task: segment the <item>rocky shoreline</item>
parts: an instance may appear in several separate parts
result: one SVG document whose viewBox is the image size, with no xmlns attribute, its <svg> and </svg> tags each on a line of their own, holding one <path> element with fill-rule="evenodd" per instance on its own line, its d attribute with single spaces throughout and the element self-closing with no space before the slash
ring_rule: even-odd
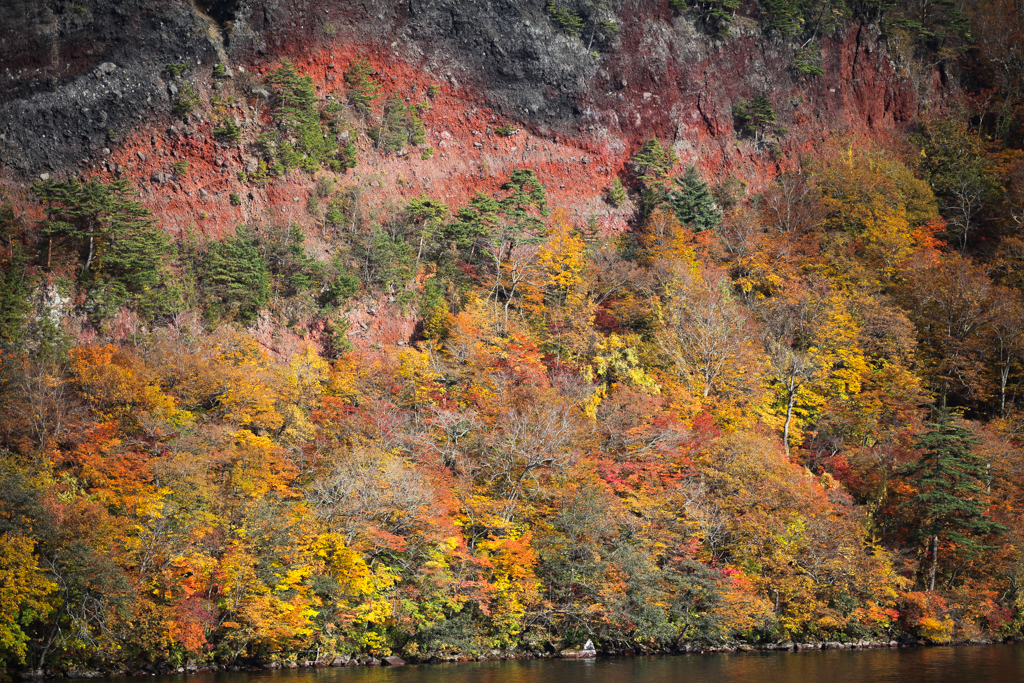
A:
<svg viewBox="0 0 1024 683">
<path fill-rule="evenodd" d="M 151 666 L 138 670 L 118 669 L 106 671 L 73 668 L 63 672 L 52 670 L 30 670 L 5 675 L 0 671 L 0 683 L 7 683 L 15 678 L 27 681 L 60 678 L 73 680 L 133 676 L 175 675 L 179 674 L 194 675 L 209 673 L 341 667 L 395 667 L 410 664 L 433 664 L 542 659 L 591 659 L 597 657 L 667 656 L 755 652 L 799 652 L 829 650 L 845 650 L 888 649 L 933 646 L 963 646 L 967 645 L 1020 644 L 1016 639 L 982 639 L 942 644 L 905 638 L 900 640 L 860 641 L 833 641 L 810 643 L 787 641 L 761 644 L 733 643 L 718 645 L 687 643 L 672 647 L 598 650 L 592 647 L 557 651 L 531 650 L 493 650 L 485 655 L 442 655 L 432 654 L 404 659 L 398 656 L 376 657 L 365 654 L 329 656 L 312 659 L 296 659 L 241 663 L 225 665 L 210 665 L 189 661 L 185 666 L 173 667 Z"/>
</svg>

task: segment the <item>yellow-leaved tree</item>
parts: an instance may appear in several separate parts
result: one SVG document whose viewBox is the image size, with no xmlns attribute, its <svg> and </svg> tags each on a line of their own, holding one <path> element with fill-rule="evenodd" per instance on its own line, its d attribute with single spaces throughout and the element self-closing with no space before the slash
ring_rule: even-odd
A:
<svg viewBox="0 0 1024 683">
<path fill-rule="evenodd" d="M 325 532 L 318 535 L 309 549 L 319 563 L 318 570 L 331 578 L 327 602 L 321 611 L 322 627 L 326 633 L 336 632 L 341 640 L 362 650 L 383 651 L 387 644 L 386 629 L 392 617 L 391 590 L 398 577 L 386 564 L 379 562 L 371 566 L 356 552 L 348 546 L 343 535 L 335 532 Z"/>
<path fill-rule="evenodd" d="M 793 287 L 787 294 L 768 301 L 761 307 L 762 333 L 766 359 L 766 375 L 774 385 L 780 397 L 784 447 L 787 453 L 792 445 L 800 440 L 800 428 L 815 416 L 820 408 L 831 398 L 846 398 L 860 393 L 862 377 L 868 372 L 867 358 L 859 344 L 859 327 L 847 309 L 845 300 L 839 293 L 827 291 L 815 292 L 803 287 Z"/>
<path fill-rule="evenodd" d="M 671 363 L 676 375 L 691 395 L 697 397 L 719 417 L 732 424 L 758 398 L 761 360 L 759 356 L 756 331 L 742 307 L 735 301 L 726 278 L 709 272 L 701 272 L 695 267 L 680 267 L 665 285 L 665 295 L 662 307 L 662 326 L 655 336 L 658 348 Z"/>
<path fill-rule="evenodd" d="M 833 230 L 851 235 L 861 254 L 884 280 L 898 278 L 901 266 L 918 248 L 933 246 L 933 234 L 941 225 L 936 198 L 927 182 L 915 177 L 910 168 L 895 156 L 866 144 L 850 142 L 845 146 L 834 148 L 811 166 L 811 175 L 822 195 L 822 202 L 828 214 L 826 224 Z"/>
<path fill-rule="evenodd" d="M 217 332 L 218 353 L 215 360 L 220 377 L 220 385 L 217 401 L 224 418 L 241 426 L 248 426 L 270 430 L 278 430 L 285 423 L 280 411 L 281 407 L 294 399 L 294 391 L 298 384 L 290 385 L 287 378 L 272 361 L 254 338 L 245 332 L 234 328 L 226 328 Z"/>
<path fill-rule="evenodd" d="M 0 663 L 7 662 L 19 664 L 24 662 L 28 637 L 23 629 L 37 619 L 45 617 L 53 608 L 47 601 L 47 597 L 56 590 L 56 586 L 39 568 L 37 559 L 33 553 L 35 540 L 14 532 L 5 532 L 0 537 Z"/>
<path fill-rule="evenodd" d="M 301 564 L 277 568 L 268 576 L 260 570 L 261 561 L 247 548 L 245 543 L 239 541 L 231 544 L 221 561 L 215 576 L 218 582 L 221 598 L 218 605 L 224 617 L 221 626 L 225 633 L 224 640 L 240 652 L 250 647 L 257 647 L 266 652 L 300 649 L 314 630 L 313 618 L 317 615 L 317 600 L 309 591 L 310 567 Z"/>
<path fill-rule="evenodd" d="M 591 289 L 588 273 L 587 246 L 564 210 L 557 210 L 547 228 L 544 241 L 539 248 L 535 266 L 536 272 L 532 279 L 523 285 L 523 308 L 532 317 L 546 324 L 548 344 L 573 357 L 584 357 L 591 353 L 598 338 L 592 327 L 597 307 Z"/>
</svg>

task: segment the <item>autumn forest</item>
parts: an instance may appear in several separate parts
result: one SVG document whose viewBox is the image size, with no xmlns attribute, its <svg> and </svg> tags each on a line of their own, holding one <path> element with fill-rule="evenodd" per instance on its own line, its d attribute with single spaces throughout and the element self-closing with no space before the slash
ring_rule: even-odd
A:
<svg viewBox="0 0 1024 683">
<path fill-rule="evenodd" d="M 759 159 L 777 158 L 778 174 L 757 186 L 680 158 L 668 138 L 653 131 L 629 152 L 601 201 L 629 210 L 629 230 L 615 231 L 550 199 L 545 172 L 524 165 L 482 184 L 465 202 L 433 194 L 378 201 L 351 173 L 377 155 L 434 154 L 424 143 L 433 91 L 413 102 L 391 93 L 378 68 L 360 55 L 342 66 L 333 95 L 317 91 L 300 65 L 281 59 L 265 75 L 239 74 L 209 101 L 192 88 L 199 67 L 169 63 L 179 120 L 207 120 L 211 138 L 259 160 L 237 179 L 245 187 L 271 187 L 289 175 L 309 178 L 302 226 L 275 212 L 214 237 L 192 230 L 169 232 L 129 178 L 102 173 L 40 180 L 0 211 L 0 657 L 10 670 L 88 668 L 115 671 L 395 654 L 414 661 L 492 653 L 556 653 L 591 640 L 603 651 L 652 651 L 790 642 L 862 641 L 951 643 L 1011 639 L 1024 634 L 1024 72 L 1021 43 L 984 21 L 988 8 L 940 48 L 957 50 L 961 85 L 906 131 L 871 137 L 844 131 L 788 156 L 772 102 L 753 99 L 736 108 L 736 133 Z M 356 307 L 415 321 L 411 338 L 363 343 L 349 314 Z M 265 103 L 258 129 L 239 129 L 232 114 L 256 100 Z M 998 4 L 1024 36 L 1019 1 Z M 921 38 L 918 55 L 940 52 L 935 35 Z"/>
</svg>

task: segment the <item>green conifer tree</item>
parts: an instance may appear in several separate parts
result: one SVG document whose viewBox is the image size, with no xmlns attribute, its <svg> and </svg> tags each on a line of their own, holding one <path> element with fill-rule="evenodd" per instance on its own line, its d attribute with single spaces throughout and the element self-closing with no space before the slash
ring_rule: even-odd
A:
<svg viewBox="0 0 1024 683">
<path fill-rule="evenodd" d="M 219 303 L 222 312 L 235 315 L 240 321 L 247 322 L 252 321 L 270 299 L 270 274 L 268 265 L 257 243 L 245 225 L 238 225 L 234 235 L 218 243 L 211 244 L 202 267 L 203 280 L 206 284 L 211 299 Z"/>
<path fill-rule="evenodd" d="M 528 210 L 530 206 L 535 207 L 543 217 L 549 214 L 547 206 L 545 189 L 540 183 L 532 169 L 515 169 L 511 174 L 509 180 L 500 187 L 504 190 L 511 190 L 511 194 L 501 200 L 500 205 L 505 216 L 522 229 L 541 227 L 539 219 L 529 217 Z"/>
<path fill-rule="evenodd" d="M 577 12 L 565 9 L 557 6 L 554 0 L 549 0 L 546 9 L 552 20 L 564 33 L 575 38 L 579 36 L 584 27 L 584 20 Z"/>
<path fill-rule="evenodd" d="M 406 125 L 408 132 L 409 141 L 412 145 L 417 146 L 424 144 L 426 141 L 426 129 L 422 119 L 418 116 L 415 108 L 411 107 L 408 110 L 408 120 Z"/>
<path fill-rule="evenodd" d="M 341 169 L 346 169 L 355 168 L 358 163 L 358 151 L 354 139 L 354 132 L 346 142 L 339 156 Z"/>
<path fill-rule="evenodd" d="M 623 205 L 628 198 L 627 192 L 623 184 L 620 179 L 616 177 L 609 186 L 608 191 L 606 196 L 608 203 L 615 207 L 619 207 Z"/>
<path fill-rule="evenodd" d="M 300 74 L 294 69 L 289 61 L 285 60 L 282 66 L 269 74 L 266 81 L 275 87 L 276 101 L 274 116 L 285 129 L 298 130 L 317 116 L 316 106 L 317 100 L 314 85 L 311 76 Z"/>
<path fill-rule="evenodd" d="M 0 204 L 0 343 L 18 344 L 22 338 L 24 322 L 32 308 L 28 300 L 29 292 L 29 269 L 30 255 L 23 247 L 17 234 L 15 214 L 11 203 Z"/>
<path fill-rule="evenodd" d="M 356 55 L 349 68 L 344 75 L 344 79 L 349 88 L 348 93 L 349 103 L 358 111 L 364 115 L 369 115 L 371 111 L 373 100 L 380 96 L 381 84 L 371 77 L 374 71 L 368 60 L 360 55 Z"/>
<path fill-rule="evenodd" d="M 453 243 L 459 250 L 472 250 L 477 239 L 491 234 L 497 230 L 500 220 L 500 206 L 497 200 L 477 191 L 467 206 L 460 209 L 455 215 L 453 220 L 442 228 L 441 234 L 446 241 Z"/>
<path fill-rule="evenodd" d="M 343 208 L 339 205 L 340 201 L 335 201 L 330 203 L 329 207 L 325 215 L 325 222 L 330 225 L 335 226 L 341 226 L 346 220 L 346 216 Z"/>
<path fill-rule="evenodd" d="M 971 448 L 978 443 L 969 429 L 953 422 L 949 414 L 942 414 L 916 444 L 923 452 L 919 461 L 902 469 L 901 474 L 915 485 L 919 492 L 902 506 L 912 511 L 918 539 L 924 541 L 928 565 L 928 591 L 933 591 L 938 571 L 940 544 L 950 544 L 968 558 L 989 547 L 981 543 L 982 538 L 1003 533 L 1006 528 L 986 516 L 986 494 L 987 464 Z"/>
<path fill-rule="evenodd" d="M 408 110 L 401 96 L 396 92 L 385 102 L 382 120 L 376 139 L 377 149 L 381 149 L 387 152 L 396 152 L 403 149 L 408 138 L 407 122 Z"/>
<path fill-rule="evenodd" d="M 650 137 L 633 158 L 631 163 L 637 178 L 646 186 L 665 179 L 669 171 L 678 161 L 674 151 L 670 145 L 664 144 L 656 137 Z"/>
<path fill-rule="evenodd" d="M 722 215 L 717 206 L 709 186 L 702 179 L 693 165 L 687 167 L 685 173 L 674 181 L 681 189 L 669 191 L 667 195 L 667 201 L 674 210 L 681 223 L 697 231 L 712 229 L 718 227 L 722 219 Z"/>
<path fill-rule="evenodd" d="M 151 313 L 162 304 L 157 294 L 166 261 L 175 252 L 170 239 L 157 225 L 150 212 L 139 202 L 128 198 L 135 191 L 126 179 L 115 180 L 107 184 L 93 179 L 60 183 L 51 181 L 36 184 L 32 190 L 46 205 L 46 219 L 43 225 L 43 236 L 48 239 L 47 249 L 66 247 L 78 252 L 82 265 L 79 281 L 97 295 L 101 293 L 107 308 L 118 306 L 132 298 L 141 310 Z"/>
<path fill-rule="evenodd" d="M 756 144 L 761 145 L 775 126 L 777 116 L 768 97 L 759 94 L 749 103 L 743 98 L 733 106 L 733 115 L 741 132 L 753 135 Z"/>
<path fill-rule="evenodd" d="M 286 59 L 281 67 L 268 76 L 267 81 L 275 87 L 276 101 L 274 116 L 277 123 L 293 140 L 277 139 L 276 146 L 278 160 L 285 169 L 300 168 L 312 174 L 316 172 L 324 162 L 329 160 L 336 148 L 332 135 L 328 135 L 322 124 L 314 84 L 310 76 L 298 73 Z"/>
</svg>

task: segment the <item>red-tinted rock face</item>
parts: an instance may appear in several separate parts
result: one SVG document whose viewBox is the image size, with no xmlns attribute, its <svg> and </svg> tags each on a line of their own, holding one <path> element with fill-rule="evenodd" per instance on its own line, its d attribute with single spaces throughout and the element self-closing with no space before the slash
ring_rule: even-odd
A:
<svg viewBox="0 0 1024 683">
<path fill-rule="evenodd" d="M 799 78 L 792 69 L 792 50 L 764 36 L 755 22 L 740 16 L 727 40 L 710 37 L 670 10 L 666 0 L 612 0 L 622 30 L 614 38 L 596 43 L 596 56 L 578 41 L 555 32 L 540 0 L 365 0 L 359 4 L 329 0 L 196 0 L 202 15 L 187 0 L 86 0 L 50 2 L 44 10 L 25 0 L 13 0 L 0 14 L 0 124 L 0 190 L 29 221 L 41 216 L 28 185 L 42 174 L 59 179 L 77 175 L 130 178 L 163 226 L 174 238 L 190 233 L 215 239 L 239 225 L 299 225 L 306 231 L 308 248 L 329 259 L 323 223 L 306 208 L 316 189 L 309 174 L 296 172 L 262 185 L 241 182 L 237 174 L 255 162 L 252 140 L 270 118 L 265 104 L 251 97 L 238 109 L 247 143 L 240 148 L 217 143 L 208 116 L 183 123 L 169 114 L 176 85 L 165 65 L 186 62 L 205 102 L 214 94 L 213 63 L 226 60 L 235 73 L 266 74 L 287 58 L 313 78 L 320 96 L 343 95 L 342 74 L 357 53 L 369 57 L 385 90 L 421 102 L 437 86 L 423 117 L 433 158 L 377 154 L 366 135 L 359 135 L 359 165 L 336 182 L 363 188 L 363 206 L 375 210 L 424 193 L 458 208 L 477 191 L 494 193 L 515 168 L 532 167 L 546 186 L 549 201 L 578 221 L 595 220 L 605 231 L 624 231 L 633 206 L 610 207 L 602 196 L 644 139 L 654 134 L 672 143 L 683 164 L 695 164 L 709 181 L 733 174 L 755 191 L 837 132 L 884 139 L 911 124 L 918 110 L 917 92 L 890 57 L 888 47 L 869 26 L 853 25 L 821 44 L 824 76 Z M 349 311 L 350 341 L 362 349 L 406 343 L 417 321 L 395 302 L 375 301 Z M 733 106 L 759 95 L 767 96 L 788 134 L 770 151 L 734 129 Z M 300 340 L 262 320 L 252 331 L 269 347 L 297 346 Z M 507 138 L 494 128 L 510 124 L 521 129 Z M 175 163 L 188 163 L 188 174 L 174 174 Z M 316 342 L 323 331 L 313 326 L 307 336 Z"/>
<path fill-rule="evenodd" d="M 200 3 L 204 16 L 183 0 L 172 0 L 155 9 L 137 0 L 94 0 L 44 13 L 21 1 L 2 18 L 3 53 L 23 73 L 8 80 L 0 106 L 2 160 L 14 174 L 63 176 L 73 171 L 130 177 L 172 235 L 194 225 L 201 234 L 216 235 L 240 222 L 276 218 L 315 228 L 304 207 L 313 183 L 303 173 L 260 187 L 237 181 L 249 154 L 215 143 L 209 121 L 197 123 L 189 136 L 169 129 L 172 84 L 164 68 L 169 61 L 191 61 L 196 74 L 207 76 L 214 62 L 228 57 L 233 67 L 264 73 L 288 57 L 314 78 L 321 95 L 342 90 L 341 74 L 357 51 L 370 57 L 386 90 L 422 99 L 430 85 L 442 86 L 425 117 L 433 158 L 378 156 L 363 140 L 359 167 L 341 180 L 366 186 L 370 203 L 427 193 L 457 206 L 478 189 L 494 190 L 514 167 L 534 167 L 547 185 L 550 198 L 579 217 L 594 216 L 609 229 L 622 229 L 629 207 L 611 209 L 600 196 L 643 139 L 653 134 L 673 142 L 683 164 L 694 163 L 710 178 L 734 174 L 756 190 L 794 160 L 838 131 L 883 137 L 911 122 L 917 110 L 917 92 L 892 61 L 885 41 L 870 27 L 855 24 L 822 43 L 822 77 L 797 76 L 792 67 L 793 49 L 763 35 L 755 21 L 740 17 L 726 40 L 710 36 L 670 9 L 666 0 L 622 0 L 612 3 L 622 31 L 587 50 L 580 40 L 558 34 L 539 0 L 367 0 L 357 5 L 326 0 L 218 0 Z M 788 133 L 773 154 L 736 133 L 732 111 L 738 101 L 767 95 Z M 500 137 L 492 129 L 508 122 L 524 127 L 515 137 Z M 177 161 L 188 160 L 189 174 L 175 179 L 170 168 Z M 37 62 L 46 81 L 44 85 L 25 74 Z"/>
<path fill-rule="evenodd" d="M 727 40 L 712 37 L 669 9 L 667 0 L 622 0 L 612 4 L 622 29 L 614 39 L 596 43 L 593 55 L 580 41 L 558 33 L 544 10 L 544 0 L 442 0 L 402 2 L 365 2 L 356 8 L 324 0 L 257 0 L 241 2 L 231 49 L 238 55 L 295 54 L 343 45 L 404 62 L 432 76 L 472 90 L 505 115 L 526 121 L 544 134 L 590 133 L 599 143 L 605 132 L 634 139 L 652 133 L 676 135 L 679 124 L 718 137 L 732 130 L 731 107 L 739 98 L 770 94 L 786 124 L 803 121 L 828 130 L 849 129 L 865 132 L 890 128 L 910 120 L 916 110 L 916 96 L 906 79 L 898 78 L 886 45 L 872 28 L 853 24 L 839 35 L 822 41 L 824 77 L 796 79 L 792 68 L 793 50 L 775 39 L 765 37 L 754 20 L 740 17 Z M 800 106 L 780 101 L 788 98 L 800 101 Z"/>
</svg>

